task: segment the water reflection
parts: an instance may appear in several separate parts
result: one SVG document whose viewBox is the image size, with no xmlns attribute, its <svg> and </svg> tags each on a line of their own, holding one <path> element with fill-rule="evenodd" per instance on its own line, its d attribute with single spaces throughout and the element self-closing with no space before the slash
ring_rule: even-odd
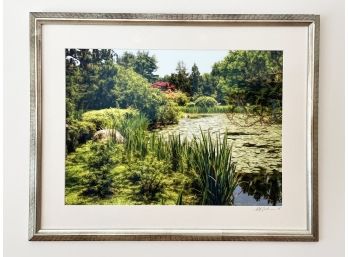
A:
<svg viewBox="0 0 348 257">
<path fill-rule="evenodd" d="M 234 205 L 245 206 L 257 206 L 270 205 L 274 206 L 278 205 L 282 205 L 282 172 L 275 171 L 271 173 L 262 172 L 257 174 L 253 173 L 246 173 L 238 175 L 239 185 L 234 193 Z"/>
</svg>

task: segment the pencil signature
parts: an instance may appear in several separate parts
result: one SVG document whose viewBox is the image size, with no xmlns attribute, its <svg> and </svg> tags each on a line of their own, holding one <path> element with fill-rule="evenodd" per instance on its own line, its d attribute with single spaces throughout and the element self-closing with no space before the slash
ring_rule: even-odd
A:
<svg viewBox="0 0 348 257">
<path fill-rule="evenodd" d="M 281 208 L 281 206 L 274 207 L 264 206 L 258 206 L 260 207 L 256 207 L 255 210 L 255 211 L 259 212 L 272 211 L 279 211 Z"/>
</svg>

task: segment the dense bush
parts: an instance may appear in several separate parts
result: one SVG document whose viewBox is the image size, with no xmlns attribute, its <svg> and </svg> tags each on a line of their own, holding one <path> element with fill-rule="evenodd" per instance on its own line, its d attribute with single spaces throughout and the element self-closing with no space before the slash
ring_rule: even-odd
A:
<svg viewBox="0 0 348 257">
<path fill-rule="evenodd" d="M 122 109 L 110 108 L 99 110 L 89 111 L 82 114 L 82 120 L 69 119 L 66 126 L 66 149 L 68 153 L 74 151 L 78 145 L 85 143 L 87 140 L 92 139 L 93 135 L 99 130 L 107 128 L 112 129 L 119 127 L 122 122 L 125 118 L 133 117 L 137 115 L 137 111 L 133 109 Z"/>
<path fill-rule="evenodd" d="M 189 101 L 189 100 L 188 96 L 184 93 L 180 91 L 175 91 L 177 92 L 171 92 L 167 94 L 165 94 L 168 99 L 173 101 L 179 105 L 177 106 L 185 106 Z"/>
<path fill-rule="evenodd" d="M 135 188 L 134 197 L 138 200 L 148 203 L 157 202 L 162 199 L 162 195 L 164 191 L 165 187 L 165 173 L 168 173 L 169 168 L 166 162 L 160 161 L 155 157 L 151 155 L 147 155 L 144 160 L 135 159 L 137 160 L 129 165 L 129 174 L 128 179 L 136 186 Z"/>
<path fill-rule="evenodd" d="M 161 107 L 167 106 L 169 101 L 160 90 L 151 87 L 147 80 L 140 75 L 135 72 L 131 69 L 127 69 L 120 66 L 115 66 L 118 70 L 118 75 L 116 78 L 115 88 L 116 102 L 119 107 L 123 108 L 127 108 L 131 107 L 136 109 L 147 117 L 151 124 L 154 124 L 158 122 L 158 118 L 162 116 L 157 113 L 161 110 Z M 173 120 L 164 120 L 168 123 L 173 123 Z"/>
<path fill-rule="evenodd" d="M 207 108 L 216 106 L 218 104 L 216 100 L 212 97 L 206 96 L 202 96 L 198 97 L 195 101 L 195 105 L 196 107 Z"/>
<path fill-rule="evenodd" d="M 82 121 L 88 122 L 94 124 L 97 130 L 99 130 L 107 128 L 113 128 L 118 125 L 121 124 L 122 120 L 126 117 L 131 117 L 136 115 L 137 111 L 133 109 L 126 109 L 108 108 L 110 109 L 105 109 L 89 111 L 82 114 Z"/>
<path fill-rule="evenodd" d="M 179 114 L 179 110 L 177 104 L 171 101 L 169 101 L 164 105 L 163 105 L 158 108 L 157 117 L 157 122 L 164 125 L 167 124 L 171 124 L 178 123 Z"/>
<path fill-rule="evenodd" d="M 96 131 L 96 127 L 94 123 L 86 121 L 70 120 L 66 127 L 66 149 L 68 153 L 74 151 L 79 144 L 84 144 L 87 140 L 91 139 Z"/>
<path fill-rule="evenodd" d="M 115 164 L 114 156 L 116 147 L 111 143 L 103 143 L 93 142 L 90 147 L 90 153 L 89 157 L 86 161 L 87 169 L 82 177 L 82 184 L 85 189 L 83 190 L 82 195 L 95 196 L 102 198 L 106 197 L 113 194 L 113 178 L 111 170 Z"/>
</svg>

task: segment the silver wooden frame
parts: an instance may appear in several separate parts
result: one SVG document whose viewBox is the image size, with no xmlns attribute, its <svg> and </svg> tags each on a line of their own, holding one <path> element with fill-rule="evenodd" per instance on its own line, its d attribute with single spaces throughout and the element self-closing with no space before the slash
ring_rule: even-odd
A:
<svg viewBox="0 0 348 257">
<path fill-rule="evenodd" d="M 279 15 L 237 14 L 146 14 L 124 13 L 30 13 L 30 56 L 31 96 L 30 115 L 31 119 L 30 160 L 30 192 L 29 215 L 29 240 L 145 240 L 198 240 L 223 241 L 234 240 L 257 241 L 318 241 L 318 124 L 318 91 L 319 69 L 319 15 L 291 15 L 283 14 Z M 79 24 L 84 25 L 88 24 L 113 25 L 131 24 L 154 25 L 172 25 L 191 26 L 198 25 L 211 26 L 251 25 L 258 26 L 306 26 L 308 30 L 308 57 L 306 127 L 306 144 L 307 200 L 308 226 L 306 230 L 297 231 L 293 230 L 223 230 L 219 229 L 209 230 L 172 230 L 160 229 L 138 230 L 131 229 L 115 230 L 49 230 L 41 228 L 41 164 L 42 148 L 41 144 L 42 126 L 42 54 L 42 28 L 43 24 Z"/>
</svg>

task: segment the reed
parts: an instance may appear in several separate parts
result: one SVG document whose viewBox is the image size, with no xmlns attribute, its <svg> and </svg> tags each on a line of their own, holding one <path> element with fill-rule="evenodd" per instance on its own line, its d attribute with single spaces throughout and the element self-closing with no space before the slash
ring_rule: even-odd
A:
<svg viewBox="0 0 348 257">
<path fill-rule="evenodd" d="M 119 130 L 122 135 L 125 139 L 125 149 L 127 154 L 130 155 L 136 154 L 143 158 L 147 155 L 148 151 L 148 134 L 147 129 L 149 125 L 148 119 L 142 115 L 136 115 L 138 116 L 131 117 L 123 120 L 119 126 Z"/>
<path fill-rule="evenodd" d="M 210 134 L 201 132 L 200 138 L 195 137 L 191 144 L 190 163 L 198 178 L 199 189 L 201 196 L 201 205 L 229 205 L 233 204 L 233 193 L 237 185 L 237 180 L 235 174 L 235 164 L 232 159 L 232 149 L 227 142 L 227 135 L 225 134 L 222 140 L 218 134 L 214 141 Z"/>
<path fill-rule="evenodd" d="M 167 141 L 170 158 L 171 166 L 173 171 L 183 171 L 186 163 L 187 161 L 187 155 L 186 155 L 188 143 L 186 139 L 182 140 L 180 134 L 176 135 L 170 135 Z"/>
</svg>

